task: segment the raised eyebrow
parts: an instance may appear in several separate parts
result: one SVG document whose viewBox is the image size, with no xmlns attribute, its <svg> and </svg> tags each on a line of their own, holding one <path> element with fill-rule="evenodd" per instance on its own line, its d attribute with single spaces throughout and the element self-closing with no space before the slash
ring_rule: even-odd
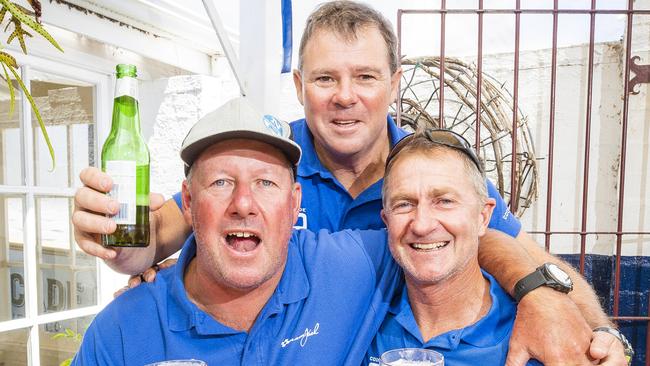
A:
<svg viewBox="0 0 650 366">
<path fill-rule="evenodd" d="M 309 72 L 308 75 L 332 75 L 336 73 L 331 69 L 325 68 L 316 68 L 318 69 L 314 69 Z"/>
<path fill-rule="evenodd" d="M 354 71 L 357 73 L 372 73 L 379 74 L 381 73 L 381 69 L 373 67 L 357 67 L 359 68 L 354 68 Z"/>
<path fill-rule="evenodd" d="M 451 188 L 447 189 L 435 189 L 428 192 L 427 197 L 430 199 L 434 199 L 446 196 L 449 198 L 455 198 L 459 195 Z"/>
<path fill-rule="evenodd" d="M 393 195 L 389 196 L 387 201 L 391 204 L 395 202 L 401 201 L 414 202 L 415 200 L 411 197 L 404 194 L 401 194 L 400 193 Z"/>
</svg>

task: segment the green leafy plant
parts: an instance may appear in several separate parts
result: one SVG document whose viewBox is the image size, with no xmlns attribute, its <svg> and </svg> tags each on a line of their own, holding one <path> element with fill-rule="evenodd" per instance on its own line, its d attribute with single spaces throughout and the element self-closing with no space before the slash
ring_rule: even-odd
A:
<svg viewBox="0 0 650 366">
<path fill-rule="evenodd" d="M 17 39 L 24 54 L 28 54 L 25 41 L 25 37 L 33 37 L 24 27 L 27 26 L 39 34 L 47 40 L 56 48 L 62 52 L 63 50 L 56 41 L 44 28 L 40 23 L 41 7 L 39 0 L 27 0 L 34 11 L 29 10 L 18 4 L 9 0 L 0 0 L 0 24 L 4 23 L 6 15 L 9 15 L 8 21 L 4 29 L 5 33 L 13 25 L 13 29 L 6 42 L 8 44 Z M 24 94 L 28 100 L 37 119 L 42 133 L 48 148 L 52 162 L 52 166 L 51 170 L 55 170 L 55 154 L 50 139 L 39 111 L 29 91 L 26 87 L 18 73 L 18 65 L 15 58 L 8 53 L 1 50 L 2 46 L 0 44 L 0 61 L 4 74 L 4 78 L 7 83 L 10 95 L 10 114 L 14 112 L 15 98 L 14 86 L 10 79 L 9 72 L 13 75 Z"/>
<path fill-rule="evenodd" d="M 59 332 L 52 336 L 52 339 L 56 340 L 57 339 L 68 339 L 73 341 L 77 343 L 81 343 L 83 336 L 81 333 L 78 333 L 73 330 L 67 327 L 63 332 Z M 58 366 L 68 366 L 72 363 L 72 358 L 69 358 L 62 361 Z"/>
</svg>

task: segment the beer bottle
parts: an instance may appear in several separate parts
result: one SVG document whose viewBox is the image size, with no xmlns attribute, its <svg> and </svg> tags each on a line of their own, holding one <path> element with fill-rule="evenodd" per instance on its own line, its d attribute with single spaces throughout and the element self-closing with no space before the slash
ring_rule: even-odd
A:
<svg viewBox="0 0 650 366">
<path fill-rule="evenodd" d="M 101 158 L 103 171 L 109 174 L 113 180 L 113 187 L 108 194 L 119 202 L 120 211 L 113 217 L 117 225 L 116 231 L 109 235 L 102 235 L 102 242 L 103 246 L 126 247 L 147 247 L 149 242 L 149 152 L 140 132 L 140 126 L 137 93 L 136 67 L 134 65 L 120 64 L 116 66 L 117 76 L 111 130 L 103 146 Z"/>
</svg>

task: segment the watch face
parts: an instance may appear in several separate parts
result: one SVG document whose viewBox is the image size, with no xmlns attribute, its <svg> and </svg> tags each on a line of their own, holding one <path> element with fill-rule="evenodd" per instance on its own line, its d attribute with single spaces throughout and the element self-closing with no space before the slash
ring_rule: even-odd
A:
<svg viewBox="0 0 650 366">
<path fill-rule="evenodd" d="M 558 282 L 568 287 L 572 286 L 572 282 L 568 274 L 557 266 L 557 265 L 548 263 L 547 266 L 546 266 L 548 270 L 550 275 L 554 277 Z"/>
</svg>

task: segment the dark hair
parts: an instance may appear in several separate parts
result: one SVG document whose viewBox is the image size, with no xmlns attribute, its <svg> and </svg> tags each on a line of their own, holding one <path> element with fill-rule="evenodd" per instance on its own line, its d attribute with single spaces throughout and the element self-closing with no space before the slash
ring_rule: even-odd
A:
<svg viewBox="0 0 650 366">
<path fill-rule="evenodd" d="M 306 22 L 299 49 L 299 58 L 298 69 L 302 71 L 304 50 L 308 42 L 318 30 L 326 30 L 335 32 L 347 40 L 355 40 L 357 36 L 357 32 L 361 29 L 374 26 L 378 29 L 385 42 L 391 73 L 396 72 L 399 66 L 399 58 L 397 54 L 397 38 L 393 30 L 391 23 L 380 13 L 367 5 L 351 1 L 331 1 L 321 5 L 310 14 Z"/>
</svg>

